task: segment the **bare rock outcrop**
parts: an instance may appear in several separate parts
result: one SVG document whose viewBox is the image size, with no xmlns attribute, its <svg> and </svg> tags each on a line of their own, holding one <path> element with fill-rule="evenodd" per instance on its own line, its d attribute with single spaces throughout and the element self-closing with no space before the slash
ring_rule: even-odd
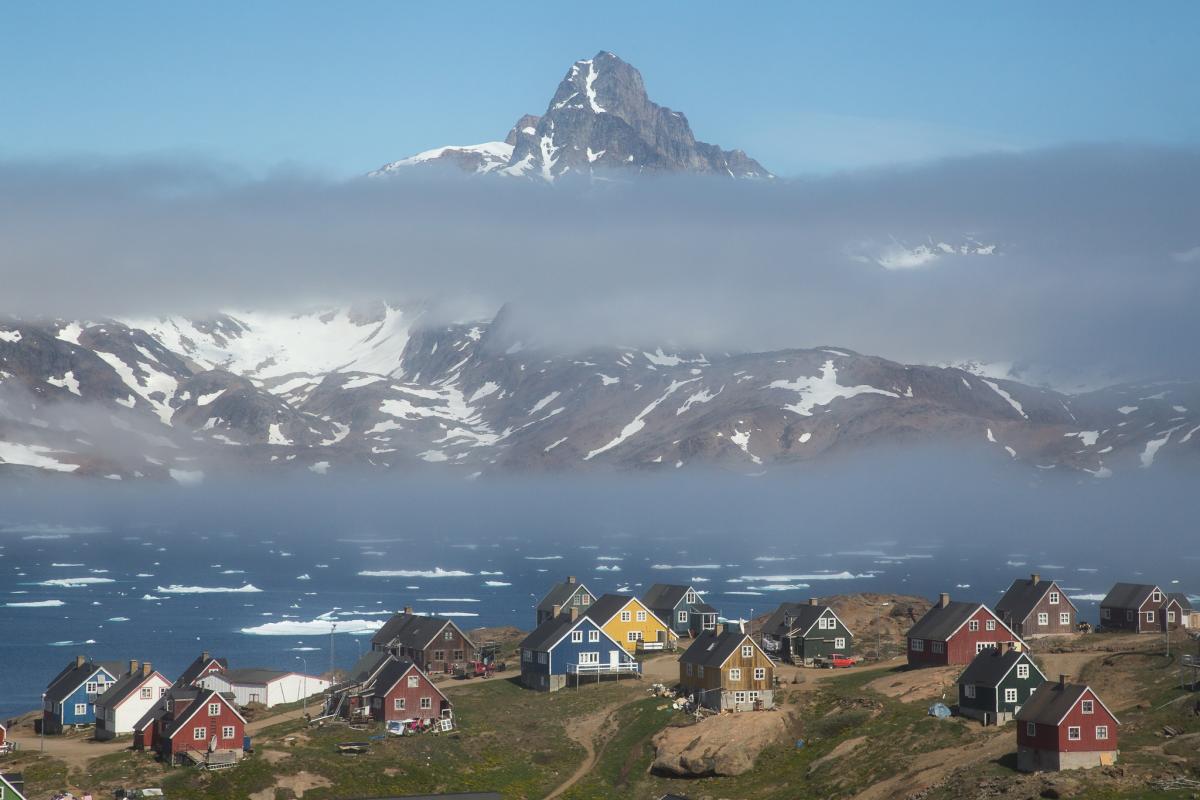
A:
<svg viewBox="0 0 1200 800">
<path fill-rule="evenodd" d="M 727 714 L 710 717 L 696 724 L 682 727 L 670 727 L 657 734 L 652 741 L 656 749 L 652 770 L 658 773 L 683 777 L 734 776 L 742 774 L 752 769 L 759 754 L 765 747 L 785 739 L 788 725 L 788 716 L 781 712 Z"/>
</svg>

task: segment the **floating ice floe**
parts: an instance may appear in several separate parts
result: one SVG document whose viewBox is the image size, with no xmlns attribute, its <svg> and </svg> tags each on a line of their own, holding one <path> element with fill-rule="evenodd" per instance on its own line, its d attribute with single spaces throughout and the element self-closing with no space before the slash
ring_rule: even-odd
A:
<svg viewBox="0 0 1200 800">
<path fill-rule="evenodd" d="M 650 569 L 661 570 L 699 570 L 720 569 L 722 565 L 716 564 L 703 564 L 681 565 L 659 564 L 653 564 Z"/>
<path fill-rule="evenodd" d="M 739 576 L 744 580 L 750 582 L 773 582 L 777 583 L 799 581 L 828 580 L 847 580 L 872 578 L 876 576 L 872 573 L 853 573 L 846 571 L 840 572 L 782 575 L 745 575 Z"/>
<path fill-rule="evenodd" d="M 318 618 L 310 621 L 290 620 L 264 623 L 260 625 L 241 628 L 240 633 L 252 635 L 276 636 L 283 635 L 300 637 L 317 635 L 324 636 L 331 633 L 359 635 L 373 633 L 383 626 L 384 622 L 380 620 L 354 619 L 339 619 L 335 620 Z"/>
<path fill-rule="evenodd" d="M 55 599 L 55 600 L 32 601 L 22 602 L 14 602 L 4 603 L 5 607 L 14 608 L 45 608 L 60 607 L 64 605 L 63 601 Z"/>
<path fill-rule="evenodd" d="M 72 578 L 50 579 L 39 582 L 37 585 L 50 587 L 71 588 L 78 588 L 90 585 L 113 583 L 115 579 L 99 577 L 81 577 L 77 578 Z"/>
<path fill-rule="evenodd" d="M 474 573 L 458 570 L 445 570 L 440 567 L 436 567 L 432 570 L 365 570 L 357 572 L 358 576 L 371 577 L 404 577 L 433 578 L 456 577 L 469 577 Z"/>
<path fill-rule="evenodd" d="M 484 585 L 490 587 L 507 587 L 513 585 L 508 582 L 492 580 L 484 581 Z"/>
<path fill-rule="evenodd" d="M 252 584 L 248 583 L 240 587 L 217 587 L 187 586 L 176 584 L 168 586 L 158 586 L 157 591 L 166 594 L 197 594 L 220 593 L 257 593 L 263 591 Z"/>
</svg>

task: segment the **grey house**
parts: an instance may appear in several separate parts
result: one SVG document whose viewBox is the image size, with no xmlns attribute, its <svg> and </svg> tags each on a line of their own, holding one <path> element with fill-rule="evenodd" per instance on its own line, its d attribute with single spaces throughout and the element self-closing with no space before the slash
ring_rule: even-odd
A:
<svg viewBox="0 0 1200 800">
<path fill-rule="evenodd" d="M 655 584 L 642 596 L 642 601 L 648 608 L 674 631 L 681 636 L 686 635 L 694 637 L 705 631 L 715 630 L 718 617 L 717 610 L 703 601 L 700 594 L 689 585 Z"/>
<path fill-rule="evenodd" d="M 545 621 L 564 614 L 569 614 L 570 608 L 575 608 L 581 614 L 589 608 L 596 598 L 575 576 L 568 576 L 566 580 L 555 584 L 539 603 L 536 610 L 536 626 L 540 626 Z"/>
</svg>

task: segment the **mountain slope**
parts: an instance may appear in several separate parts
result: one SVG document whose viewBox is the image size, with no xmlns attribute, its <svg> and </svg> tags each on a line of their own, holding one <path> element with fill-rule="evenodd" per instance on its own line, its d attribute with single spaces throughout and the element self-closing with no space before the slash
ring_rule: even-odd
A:
<svg viewBox="0 0 1200 800">
<path fill-rule="evenodd" d="M 895 443 L 945 443 L 956 448 L 981 448 L 1041 469 L 1062 469 L 1104 477 L 1114 470 L 1147 468 L 1164 459 L 1194 459 L 1200 451 L 1200 384 L 1126 385 L 1074 396 L 948 367 L 907 365 L 831 347 L 735 355 L 603 347 L 570 356 L 526 348 L 508 339 L 498 321 L 423 327 L 418 311 L 381 303 L 369 309 L 339 309 L 301 314 L 228 313 L 205 320 L 67 322 L 0 319 L 0 474 L 63 472 L 114 478 L 172 478 L 187 482 L 226 468 L 337 470 L 447 469 L 466 475 L 542 470 L 667 469 L 712 465 L 743 472 L 758 472 Z"/>
<path fill-rule="evenodd" d="M 648 97 L 640 72 L 612 53 L 602 51 L 592 58 L 575 62 L 560 83 L 543 116 L 524 115 L 502 142 L 437 148 L 380 167 L 371 176 L 393 175 L 418 166 L 452 166 L 467 172 L 553 181 L 568 175 L 585 176 L 623 171 L 646 172 L 684 172 L 740 178 L 771 178 L 770 173 L 741 150 L 727 150 L 696 140 L 684 114 L 653 103 Z"/>
</svg>

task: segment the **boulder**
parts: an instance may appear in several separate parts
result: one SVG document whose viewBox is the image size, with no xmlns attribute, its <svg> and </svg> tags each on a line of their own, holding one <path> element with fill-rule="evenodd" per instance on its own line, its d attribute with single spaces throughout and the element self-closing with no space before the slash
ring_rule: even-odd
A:
<svg viewBox="0 0 1200 800">
<path fill-rule="evenodd" d="M 663 729 L 652 741 L 657 753 L 652 768 L 655 772 L 683 777 L 732 776 L 743 774 L 752 768 L 759 754 L 765 747 L 786 739 L 788 716 L 780 711 L 715 715 L 693 725 Z"/>
</svg>

